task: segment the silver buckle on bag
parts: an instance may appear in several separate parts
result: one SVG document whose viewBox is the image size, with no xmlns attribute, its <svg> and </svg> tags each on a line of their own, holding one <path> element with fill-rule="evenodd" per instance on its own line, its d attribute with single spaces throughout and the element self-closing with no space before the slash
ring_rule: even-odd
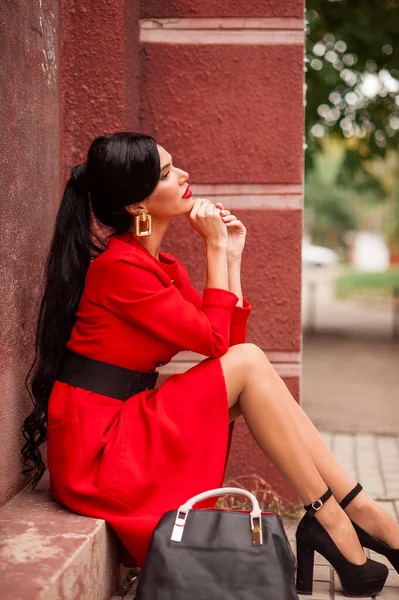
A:
<svg viewBox="0 0 399 600">
<path fill-rule="evenodd" d="M 181 542 L 184 530 L 184 527 L 187 519 L 188 513 L 189 511 L 185 512 L 178 510 L 173 529 L 171 539 L 172 541 Z M 181 513 L 184 517 L 180 517 Z"/>
</svg>

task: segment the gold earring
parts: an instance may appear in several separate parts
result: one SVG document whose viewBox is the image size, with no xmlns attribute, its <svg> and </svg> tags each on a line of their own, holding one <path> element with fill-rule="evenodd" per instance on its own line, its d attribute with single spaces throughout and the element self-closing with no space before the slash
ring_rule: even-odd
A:
<svg viewBox="0 0 399 600">
<path fill-rule="evenodd" d="M 138 237 L 148 236 L 152 234 L 152 216 L 144 211 L 135 217 L 135 232 Z M 142 231 L 141 228 L 142 223 L 145 223 L 146 230 Z"/>
</svg>

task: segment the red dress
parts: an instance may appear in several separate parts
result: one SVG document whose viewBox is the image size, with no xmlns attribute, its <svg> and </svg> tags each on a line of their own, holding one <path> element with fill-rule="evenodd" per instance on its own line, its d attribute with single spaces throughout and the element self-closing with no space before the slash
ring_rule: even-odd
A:
<svg viewBox="0 0 399 600">
<path fill-rule="evenodd" d="M 161 252 L 157 261 L 131 233 L 111 236 L 108 247 L 89 267 L 74 326 L 67 346 L 70 350 L 101 361 L 140 371 L 149 371 L 170 361 L 180 350 L 191 350 L 209 357 L 184 373 L 170 376 L 158 389 L 142 391 L 123 401 L 55 381 L 49 400 L 48 419 L 48 464 L 51 480 L 51 493 L 56 500 L 76 512 L 107 520 L 139 566 L 143 565 L 153 529 L 165 511 L 174 509 L 193 495 L 222 485 L 228 450 L 228 414 L 227 391 L 219 357 L 226 353 L 229 346 L 245 341 L 247 320 L 252 306 L 244 297 L 244 307 L 237 307 L 238 296 L 231 292 L 218 288 L 205 288 L 203 298 L 190 282 L 184 265 L 169 253 Z"/>
</svg>

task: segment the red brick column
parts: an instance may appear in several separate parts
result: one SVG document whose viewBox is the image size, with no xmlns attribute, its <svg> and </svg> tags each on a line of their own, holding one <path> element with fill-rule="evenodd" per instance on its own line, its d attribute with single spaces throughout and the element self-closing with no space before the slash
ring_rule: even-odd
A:
<svg viewBox="0 0 399 600">
<path fill-rule="evenodd" d="M 176 163 L 189 170 L 194 192 L 223 202 L 243 220 L 249 232 L 243 263 L 243 291 L 254 305 L 247 338 L 263 348 L 298 399 L 301 361 L 300 306 L 302 208 L 303 98 L 303 0 L 256 0 L 250 3 L 207 0 L 201 3 L 185 0 L 163 3 L 158 0 L 143 0 L 140 24 L 137 2 L 101 0 L 91 7 L 78 0 L 61 0 L 60 80 L 62 104 L 62 159 L 64 178 L 71 165 L 83 160 L 89 143 L 95 135 L 118 129 L 139 130 L 152 134 L 173 154 Z M 270 480 L 279 491 L 289 497 L 293 493 L 254 445 L 244 424 L 238 421 L 228 476 L 235 476 L 252 471 Z M 165 247 L 184 260 L 196 285 L 201 290 L 206 279 L 202 243 L 183 218 L 170 225 Z M 168 371 L 182 370 L 198 358 L 183 353 Z M 141 40 L 140 67 L 137 53 L 139 35 Z"/>
<path fill-rule="evenodd" d="M 26 478 L 21 475 L 22 465 L 21 448 L 24 441 L 20 430 L 23 420 L 31 410 L 31 403 L 24 381 L 33 359 L 34 337 L 41 287 L 43 265 L 51 238 L 57 206 L 59 167 L 58 155 L 59 133 L 58 123 L 59 117 L 58 74 L 57 68 L 58 8 L 57 0 L 29 3 L 23 0 L 0 3 L 1 117 L 0 155 L 2 159 L 0 208 L 1 214 L 0 242 L 1 284 L 0 311 L 1 335 L 0 374 L 0 507 L 26 486 Z"/>
<path fill-rule="evenodd" d="M 139 11 L 138 0 L 98 0 L 92 3 L 81 0 L 60 0 L 61 23 L 60 44 L 60 88 L 62 108 L 62 126 L 61 147 L 64 182 L 71 166 L 84 160 L 89 146 L 94 137 L 118 130 L 135 131 L 138 127 L 139 96 L 138 91 L 138 57 Z"/>
<path fill-rule="evenodd" d="M 141 130 L 152 134 L 174 157 L 175 164 L 189 171 L 194 193 L 224 202 L 245 224 L 248 230 L 247 243 L 243 258 L 243 293 L 254 305 L 247 338 L 262 347 L 299 401 L 301 362 L 301 317 L 300 313 L 303 159 L 303 75 L 304 9 L 302 0 L 236 2 L 207 0 L 201 3 L 185 0 L 165 4 L 155 0 L 146 0 L 143 4 L 141 26 Z M 297 499 L 291 488 L 255 445 L 243 420 L 237 422 L 227 478 L 254 473 L 266 479 L 286 498 Z M 205 263 L 202 242 L 183 217 L 170 226 L 165 247 L 182 259 L 188 267 L 194 284 L 202 290 L 205 280 Z M 166 372 L 183 371 L 198 358 L 184 352 Z"/>
</svg>

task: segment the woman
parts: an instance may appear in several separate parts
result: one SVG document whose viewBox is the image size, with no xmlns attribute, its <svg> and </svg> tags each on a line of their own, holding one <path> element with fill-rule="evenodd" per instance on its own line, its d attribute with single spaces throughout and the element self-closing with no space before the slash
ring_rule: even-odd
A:
<svg viewBox="0 0 399 600">
<path fill-rule="evenodd" d="M 339 464 L 260 349 L 246 342 L 246 323 L 252 305 L 241 295 L 240 264 L 247 229 L 221 205 L 202 198 L 193 199 L 188 184 L 188 173 L 173 165 L 171 155 L 150 136 L 132 133 L 117 133 L 96 138 L 90 146 L 86 163 L 73 169 L 60 206 L 47 265 L 45 290 L 40 309 L 32 381 L 35 408 L 25 422 L 23 456 L 36 484 L 45 470 L 38 447 L 48 437 L 48 460 L 53 498 L 76 512 L 107 520 L 138 564 L 142 566 L 153 530 L 162 514 L 199 492 L 221 486 L 228 452 L 229 424 L 241 413 L 258 445 L 269 456 L 296 491 L 308 509 L 297 530 L 298 557 L 297 590 L 312 593 L 313 552 L 316 548 L 336 567 L 346 594 L 368 596 L 381 590 L 388 574 L 385 566 L 366 558 L 355 530 L 365 538 L 364 545 L 376 544 L 399 567 L 399 528 L 390 515 L 365 494 Z M 159 247 L 171 219 L 183 214 L 205 242 L 207 270 L 206 286 L 202 297 L 191 284 L 183 264 Z M 174 375 L 155 391 L 156 367 L 169 362 L 181 350 L 193 350 L 209 357 L 183 374 Z M 93 243 L 91 211 L 99 222 L 113 230 L 106 249 Z M 355 487 L 345 511 L 337 504 Z"/>
</svg>

